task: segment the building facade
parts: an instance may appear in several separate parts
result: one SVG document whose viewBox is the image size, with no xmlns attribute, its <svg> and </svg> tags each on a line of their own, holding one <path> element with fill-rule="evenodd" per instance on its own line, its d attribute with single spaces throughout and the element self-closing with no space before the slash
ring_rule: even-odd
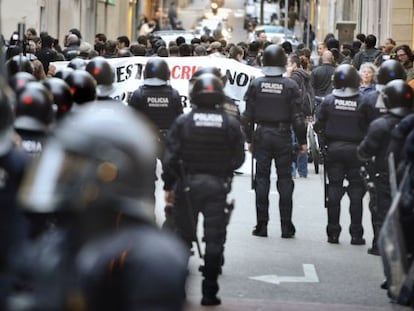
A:
<svg viewBox="0 0 414 311">
<path fill-rule="evenodd" d="M 137 29 L 141 16 L 152 17 L 166 12 L 171 0 L 0 0 L 1 33 L 8 39 L 13 31 L 17 30 L 17 24 L 23 22 L 27 28 L 32 27 L 39 31 L 48 31 L 50 35 L 59 39 L 61 43 L 70 28 L 79 28 L 85 41 L 93 43 L 95 33 L 105 33 L 109 39 L 114 39 L 120 35 L 126 35 L 135 41 L 137 35 Z M 354 24 L 353 36 L 360 32 L 367 34 L 376 34 L 380 45 L 386 38 L 391 37 L 399 44 L 407 44 L 414 47 L 414 33 L 413 29 L 414 21 L 414 0 L 298 0 L 293 2 L 301 11 L 304 18 L 309 17 L 311 21 L 318 40 L 322 41 L 325 35 L 330 32 L 339 35 L 338 23 Z M 186 7 L 192 0 L 175 0 L 179 7 Z M 278 0 L 286 4 L 288 0 Z"/>
<path fill-rule="evenodd" d="M 332 32 L 338 35 L 337 24 L 342 22 L 355 23 L 354 36 L 358 33 L 371 34 L 376 35 L 378 44 L 380 44 L 390 37 L 394 39 L 398 45 L 403 44 L 407 44 L 414 48 L 414 33 L 413 29 L 414 23 L 414 0 L 372 0 L 368 1 L 364 0 L 312 0 L 316 4 L 317 16 L 322 16 L 325 18 L 318 18 L 316 31 L 318 40 L 322 41 L 324 37 L 327 33 Z"/>
<path fill-rule="evenodd" d="M 1 32 L 7 40 L 17 28 L 18 23 L 25 23 L 26 29 L 32 27 L 39 31 L 46 31 L 52 36 L 59 39 L 62 43 L 70 28 L 79 28 L 84 40 L 93 44 L 95 33 L 105 33 L 109 39 L 115 39 L 120 35 L 126 35 L 134 40 L 136 37 L 139 20 L 141 15 L 153 16 L 158 9 L 161 0 L 154 1 L 148 0 L 0 0 L 0 6 L 1 14 L 0 19 L 2 28 Z"/>
</svg>

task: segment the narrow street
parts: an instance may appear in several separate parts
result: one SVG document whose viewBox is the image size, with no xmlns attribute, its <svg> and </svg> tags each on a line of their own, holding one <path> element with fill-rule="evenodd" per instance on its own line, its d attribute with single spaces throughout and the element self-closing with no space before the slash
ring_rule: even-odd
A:
<svg viewBox="0 0 414 311">
<path fill-rule="evenodd" d="M 274 171 L 271 184 L 269 238 L 252 237 L 251 232 L 256 222 L 254 202 L 255 198 L 254 192 L 250 188 L 250 178 L 249 169 L 250 157 L 248 153 L 245 164 L 242 168 L 245 173 L 234 177 L 233 190 L 229 197 L 235 199 L 235 208 L 228 229 L 228 235 L 225 247 L 225 262 L 223 273 L 219 279 L 220 290 L 219 295 L 222 300 L 222 305 L 213 309 L 230 311 L 243 310 L 300 310 L 305 311 L 322 310 L 331 311 L 372 310 L 376 311 L 409 310 L 402 308 L 398 308 L 390 303 L 384 290 L 380 289 L 380 284 L 384 280 L 381 258 L 367 254 L 367 250 L 372 239 L 372 232 L 368 207 L 368 196 L 365 197 L 364 221 L 365 237 L 368 245 L 360 246 L 350 245 L 350 236 L 347 229 L 350 221 L 347 205 L 349 202 L 345 196 L 342 202 L 341 224 L 343 228 L 339 245 L 328 244 L 325 231 L 326 221 L 326 211 L 323 205 L 323 183 L 321 174 L 314 174 L 313 167 L 309 165 L 309 177 L 295 179 L 293 220 L 297 231 L 295 239 L 280 239 L 279 213 L 277 206 L 278 198 Z M 201 284 L 202 278 L 198 268 L 202 262 L 196 254 L 190 258 L 190 271 L 187 293 L 190 305 L 188 311 L 206 309 L 199 305 L 201 298 Z M 157 213 L 159 223 L 163 221 L 163 195 L 161 181 L 157 186 Z M 202 236 L 201 220 L 198 230 L 199 241 Z"/>
</svg>

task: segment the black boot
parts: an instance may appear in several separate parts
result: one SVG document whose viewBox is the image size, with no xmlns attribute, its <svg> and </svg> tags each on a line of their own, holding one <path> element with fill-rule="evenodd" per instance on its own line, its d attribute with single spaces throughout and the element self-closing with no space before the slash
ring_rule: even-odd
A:
<svg viewBox="0 0 414 311">
<path fill-rule="evenodd" d="M 259 221 L 252 232 L 252 235 L 262 237 L 266 237 L 268 236 L 267 231 L 267 222 L 261 222 Z"/>
<path fill-rule="evenodd" d="M 218 305 L 221 304 L 221 301 L 216 295 L 219 289 L 217 281 L 205 279 L 202 282 L 202 294 L 203 296 L 201 301 L 201 305 L 208 306 Z"/>
<path fill-rule="evenodd" d="M 351 245 L 365 245 L 366 243 L 365 239 L 361 237 L 352 237 L 351 240 Z"/>
<path fill-rule="evenodd" d="M 380 253 L 378 248 L 377 243 L 373 242 L 371 248 L 368 248 L 367 253 L 372 255 L 379 256 L 380 256 Z"/>
<path fill-rule="evenodd" d="M 326 228 L 328 239 L 328 243 L 334 244 L 338 244 L 339 242 L 339 238 L 341 231 L 341 227 L 339 224 L 335 224 L 329 223 L 328 224 Z"/>
<path fill-rule="evenodd" d="M 284 238 L 293 238 L 295 234 L 295 227 L 291 221 L 286 221 L 288 222 L 282 222 L 281 228 L 282 232 L 281 237 Z"/>
<path fill-rule="evenodd" d="M 378 238 L 381 227 L 380 225 L 376 224 L 374 224 L 373 227 L 373 231 L 374 235 L 372 243 L 372 247 L 367 250 L 367 253 L 372 255 L 379 256 L 380 256 L 380 254 L 377 243 Z"/>
</svg>

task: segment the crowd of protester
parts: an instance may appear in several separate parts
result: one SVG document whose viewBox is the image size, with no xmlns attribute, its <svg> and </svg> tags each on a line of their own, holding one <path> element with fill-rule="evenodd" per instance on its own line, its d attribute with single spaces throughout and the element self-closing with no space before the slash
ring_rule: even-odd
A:
<svg viewBox="0 0 414 311">
<path fill-rule="evenodd" d="M 103 33 L 96 33 L 94 42 L 85 41 L 80 31 L 75 28 L 69 29 L 62 46 L 57 39 L 46 32 L 38 32 L 32 28 L 27 29 L 24 38 L 19 37 L 19 32 L 14 32 L 4 46 L 4 52 L 6 63 L 23 53 L 32 65 L 28 72 L 38 81 L 45 81 L 56 75 L 56 68 L 50 64 L 59 61 L 90 60 L 100 56 L 107 59 L 112 58 L 140 56 L 150 57 L 154 56 L 165 57 L 187 57 L 206 56 L 232 59 L 249 66 L 263 68 L 263 52 L 271 43 L 264 32 L 256 35 L 250 30 L 247 40 L 235 43 L 226 41 L 221 37 L 206 34 L 193 38 L 189 43 L 183 36 L 177 36 L 175 40 L 165 42 L 163 38 L 154 34 L 155 30 L 163 29 L 182 29 L 173 6 L 169 11 L 168 18 L 163 21 L 163 28 L 159 25 L 157 20 L 143 17 L 138 32 L 137 38 L 130 38 L 124 34 L 114 38 L 109 38 Z M 327 34 L 324 40 L 317 44 L 317 56 L 313 55 L 312 50 L 301 44 L 294 48 L 290 42 L 283 42 L 280 46 L 288 57 L 286 75 L 298 84 L 302 100 L 302 112 L 308 122 L 312 122 L 317 115 L 318 100 L 331 94 L 333 89 L 332 78 L 337 67 L 344 64 L 352 65 L 360 75 L 359 93 L 363 96 L 368 95 L 377 90 L 377 77 L 378 69 L 385 62 L 391 59 L 397 60 L 403 67 L 406 78 L 405 82 L 414 90 L 414 55 L 412 49 L 406 44 L 399 44 L 389 37 L 379 46 L 375 35 L 358 34 L 351 44 L 341 44 L 334 34 Z M 291 178 L 306 178 L 308 174 L 308 164 L 310 160 L 307 153 L 299 153 L 292 163 Z M 376 249 L 369 254 L 380 255 Z M 298 140 L 292 132 L 292 141 Z M 16 72 L 9 72 L 10 79 Z"/>
</svg>

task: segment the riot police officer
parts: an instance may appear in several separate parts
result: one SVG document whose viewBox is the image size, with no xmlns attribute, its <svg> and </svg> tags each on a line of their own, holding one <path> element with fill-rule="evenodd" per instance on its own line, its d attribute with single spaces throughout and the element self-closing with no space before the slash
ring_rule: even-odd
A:
<svg viewBox="0 0 414 311">
<path fill-rule="evenodd" d="M 31 74 L 23 71 L 24 72 L 18 72 L 11 77 L 9 79 L 9 85 L 15 93 L 19 92 L 19 90 L 23 88 L 27 83 L 36 81 L 35 77 Z"/>
<path fill-rule="evenodd" d="M 16 94 L 15 116 L 14 127 L 17 133 L 20 137 L 22 149 L 25 150 L 32 160 L 40 156 L 43 150 L 46 139 L 51 125 L 54 119 L 53 102 L 53 97 L 49 90 L 40 82 L 29 82 Z M 26 214 L 30 224 L 29 233 L 29 237 L 32 238 L 53 226 L 53 222 L 50 218 L 36 215 Z"/>
<path fill-rule="evenodd" d="M 359 92 L 360 77 L 355 68 L 347 64 L 343 64 L 336 68 L 333 79 L 334 91 L 322 101 L 315 126 L 318 132 L 323 136 L 326 147 L 326 162 L 327 176 L 329 181 L 326 195 L 327 201 L 328 222 L 327 227 L 328 242 L 338 244 L 341 231 L 340 218 L 341 200 L 345 192 L 349 195 L 351 222 L 349 230 L 351 236 L 351 245 L 362 245 L 366 243 L 363 237 L 362 214 L 362 200 L 365 193 L 365 188 L 363 180 L 359 173 L 361 164 L 356 155 L 356 148 L 365 135 L 364 115 L 357 109 L 361 103 L 361 96 Z M 348 180 L 348 186 L 344 188 L 344 179 Z"/>
<path fill-rule="evenodd" d="M 48 239 L 42 238 L 21 257 L 38 259 L 33 262 L 24 261 L 20 269 L 32 277 L 34 291 L 27 294 L 33 296 L 31 300 L 33 310 L 63 310 L 70 306 L 82 306 L 90 310 L 182 310 L 185 299 L 185 284 L 187 273 L 187 250 L 179 240 L 158 229 L 153 221 L 152 178 L 156 148 L 155 135 L 145 118 L 137 114 L 130 108 L 113 101 L 88 104 L 72 113 L 58 124 L 38 162 L 31 167 L 20 190 L 19 198 L 24 209 L 34 213 L 54 213 L 61 216 L 62 221 L 57 230 L 48 234 Z M 61 238 L 55 238 L 62 232 Z M 17 296 L 12 301 L 19 301 Z"/>
<path fill-rule="evenodd" d="M 271 161 L 275 160 L 277 176 L 277 187 L 279 194 L 279 206 L 282 238 L 292 238 L 295 234 L 295 228 L 292 222 L 292 198 L 294 186 L 291 173 L 292 153 L 291 127 L 292 125 L 300 145 L 300 152 L 306 152 L 306 130 L 302 108 L 302 102 L 298 85 L 295 81 L 281 76 L 286 70 L 287 58 L 282 48 L 276 45 L 270 45 L 265 50 L 263 56 L 263 72 L 265 76 L 254 79 L 245 95 L 246 109 L 241 117 L 246 135 L 246 139 L 249 144 L 249 149 L 253 148 L 253 155 L 256 160 L 256 170 L 255 183 L 257 224 L 252 234 L 256 236 L 267 237 L 267 226 L 269 218 L 269 197 Z M 254 129 L 256 123 L 258 128 Z"/>
<path fill-rule="evenodd" d="M 202 305 L 217 305 L 221 303 L 217 295 L 219 289 L 218 282 L 218 277 L 223 260 L 224 245 L 226 237 L 226 228 L 230 216 L 226 213 L 227 208 L 226 197 L 230 190 L 233 171 L 242 165 L 244 158 L 244 142 L 238 120 L 224 111 L 222 106 L 224 95 L 222 82 L 215 75 L 206 73 L 202 75 L 195 81 L 190 94 L 190 99 L 193 107 L 192 111 L 177 118 L 171 128 L 166 141 L 166 150 L 163 163 L 163 175 L 165 195 L 167 203 L 174 203 L 175 222 L 177 227 L 177 231 L 189 247 L 196 236 L 198 214 L 202 213 L 204 217 L 205 264 L 202 270 L 204 278 L 202 282 Z"/>
<path fill-rule="evenodd" d="M 30 156 L 35 157 L 39 155 L 43 148 L 44 140 L 48 132 L 50 126 L 54 118 L 54 114 L 52 105 L 53 101 L 53 95 L 39 82 L 29 82 L 17 93 L 15 111 L 16 118 L 14 122 L 14 126 L 22 141 L 22 147 Z"/>
<path fill-rule="evenodd" d="M 30 74 L 33 74 L 34 70 L 33 66 L 31 62 L 26 56 L 21 55 L 17 55 L 15 56 L 14 56 L 5 63 L 6 68 L 8 77 L 9 79 L 13 77 L 16 73 L 21 72 L 26 72 Z"/>
<path fill-rule="evenodd" d="M 71 110 L 75 110 L 84 105 L 95 100 L 97 91 L 96 92 L 96 87 L 97 83 L 90 73 L 84 70 L 75 70 L 70 72 L 64 80 L 69 86 L 71 91 L 74 103 Z"/>
<path fill-rule="evenodd" d="M 50 91 L 53 96 L 53 101 L 54 109 L 56 120 L 60 120 L 70 112 L 73 105 L 73 97 L 69 87 L 66 82 L 61 79 L 54 77 L 52 77 L 43 82 L 44 86 Z"/>
<path fill-rule="evenodd" d="M 24 219 L 16 204 L 16 195 L 28 161 L 27 154 L 22 150 L 14 145 L 14 136 L 13 121 L 14 117 L 12 109 L 13 102 L 13 96 L 11 90 L 5 84 L 0 76 L 0 207 L 0 304 L 2 310 L 6 304 L 4 300 L 11 290 L 10 266 L 12 254 L 16 248 L 22 241 L 26 235 L 26 228 Z"/>
<path fill-rule="evenodd" d="M 159 159 L 163 158 L 164 141 L 168 130 L 173 122 L 179 115 L 183 113 L 183 108 L 181 102 L 180 96 L 177 90 L 171 87 L 168 83 L 170 79 L 170 70 L 166 61 L 158 57 L 152 57 L 147 62 L 144 71 L 144 78 L 143 85 L 136 90 L 135 90 L 127 104 L 147 116 L 153 123 L 155 127 L 159 130 L 160 150 Z"/>
<path fill-rule="evenodd" d="M 397 79 L 406 79 L 406 72 L 402 65 L 397 60 L 387 60 L 381 64 L 376 75 L 377 80 L 376 89 L 364 95 L 364 99 L 359 108 L 359 109 L 366 117 L 365 123 L 368 125 L 374 120 L 387 113 L 387 108 L 385 107 L 381 93 L 386 84 L 391 81 Z M 374 234 L 373 246 L 367 250 L 369 254 L 378 255 L 378 251 L 376 246 L 376 242 L 378 233 L 376 232 L 378 229 L 376 217 L 376 187 L 367 187 L 370 199 L 369 200 L 369 209 L 371 213 L 371 218 Z M 368 159 L 364 166 L 369 178 L 375 176 L 375 169 L 373 166 L 371 159 Z"/>
<path fill-rule="evenodd" d="M 90 60 L 86 66 L 85 70 L 91 74 L 95 79 L 97 83 L 96 92 L 97 90 L 97 100 L 106 100 L 111 99 L 110 95 L 114 92 L 114 88 L 113 84 L 115 77 L 115 73 L 113 67 L 109 63 L 104 57 L 99 56 Z"/>
<path fill-rule="evenodd" d="M 370 254 L 379 255 L 377 243 L 378 237 L 380 230 L 391 204 L 391 195 L 389 179 L 388 157 L 388 153 L 391 134 L 392 129 L 400 122 L 402 118 L 413 112 L 414 104 L 413 100 L 414 94 L 410 86 L 403 80 L 393 80 L 384 87 L 382 95 L 384 103 L 388 111 L 388 113 L 372 122 L 364 139 L 359 145 L 357 150 L 359 158 L 364 161 L 369 160 L 374 157 L 374 183 L 376 190 L 376 196 L 375 209 L 371 211 L 372 215 L 373 229 L 374 234 L 372 246 L 368 251 Z"/>
<path fill-rule="evenodd" d="M 387 289 L 387 295 L 393 303 L 400 305 L 414 307 L 414 290 L 412 283 L 414 276 L 413 262 L 414 248 L 414 168 L 413 164 L 414 154 L 414 131 L 412 130 L 406 137 L 405 146 L 402 151 L 402 158 L 404 159 L 401 164 L 403 171 L 402 177 L 399 183 L 397 191 L 394 196 L 389 210 L 386 215 L 378 240 L 378 246 L 382 261 L 386 279 L 381 286 L 383 289 Z"/>
<path fill-rule="evenodd" d="M 394 159 L 399 173 L 403 168 L 405 164 L 406 156 L 405 150 L 406 140 L 410 132 L 414 130 L 414 113 L 411 113 L 400 121 L 391 132 L 391 138 L 389 146 L 389 152 L 392 152 L 394 155 Z"/>
<path fill-rule="evenodd" d="M 67 67 L 76 70 L 83 70 L 85 69 L 88 62 L 85 60 L 79 57 L 75 57 L 77 58 L 74 58 L 69 62 Z"/>
</svg>

